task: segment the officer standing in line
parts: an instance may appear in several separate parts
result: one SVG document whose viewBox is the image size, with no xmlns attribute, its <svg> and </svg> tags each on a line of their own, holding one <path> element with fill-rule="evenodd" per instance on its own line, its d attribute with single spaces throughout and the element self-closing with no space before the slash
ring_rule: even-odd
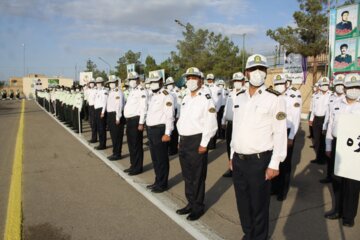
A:
<svg viewBox="0 0 360 240">
<path fill-rule="evenodd" d="M 219 111 L 217 115 L 218 123 L 218 132 L 217 134 L 219 139 L 225 139 L 225 130 L 223 129 L 221 124 L 224 113 L 224 110 L 225 106 L 229 93 L 227 89 L 225 89 L 225 84 L 224 80 L 220 79 L 219 81 L 218 79 L 217 86 L 221 89 L 222 97 L 221 106 Z"/>
<path fill-rule="evenodd" d="M 82 111 L 83 111 L 84 116 L 84 120 L 87 121 L 89 120 L 89 106 L 88 102 L 89 92 L 89 83 L 87 82 L 83 87 L 84 102 Z"/>
<path fill-rule="evenodd" d="M 180 114 L 180 109 L 182 98 L 181 94 L 179 90 L 179 89 L 174 87 L 174 81 L 172 77 L 168 77 L 166 80 L 165 85 L 167 90 L 173 98 L 175 112 L 174 113 L 174 119 L 175 117 L 174 124 L 174 128 L 171 134 L 171 139 L 169 145 L 169 154 L 170 156 L 174 155 L 178 153 L 178 131 L 176 126 L 178 118 L 179 118 Z"/>
<path fill-rule="evenodd" d="M 222 120 L 222 124 L 223 128 L 225 128 L 226 143 L 227 149 L 228 159 L 230 159 L 230 152 L 231 154 L 230 143 L 232 138 L 233 118 L 233 104 L 235 97 L 236 99 L 236 94 L 243 90 L 245 90 L 244 85 L 244 76 L 242 72 L 238 72 L 233 74 L 232 82 L 233 84 L 233 89 L 230 93 L 228 97 L 225 105 L 224 112 Z M 225 173 L 224 172 L 223 177 L 232 177 L 232 170 L 230 169 Z"/>
<path fill-rule="evenodd" d="M 106 106 L 108 95 L 108 91 L 104 86 L 104 81 L 102 77 L 97 77 L 95 83 L 96 81 L 96 92 L 94 106 L 95 112 L 95 116 L 97 128 L 97 132 L 99 137 L 99 145 L 94 148 L 98 150 L 102 150 L 106 149 Z"/>
<path fill-rule="evenodd" d="M 359 188 L 360 182 L 355 180 L 345 178 L 334 175 L 334 168 L 336 149 L 338 130 L 338 122 L 340 114 L 360 114 L 360 104 L 359 100 L 360 94 L 360 75 L 355 73 L 351 73 L 346 75 L 344 82 L 346 97 L 341 99 L 335 103 L 330 110 L 329 117 L 329 122 L 326 135 L 326 154 L 330 159 L 329 165 L 331 165 L 332 182 L 334 197 L 333 210 L 325 214 L 325 217 L 332 220 L 342 218 L 342 222 L 343 226 L 350 227 L 354 227 L 354 220 L 357 214 L 357 211 L 359 199 Z"/>
<path fill-rule="evenodd" d="M 201 90 L 203 94 L 209 94 L 211 97 L 211 91 L 209 87 L 209 85 L 206 81 L 205 83 L 205 77 L 202 71 L 201 74 Z M 187 91 L 188 94 L 190 94 L 190 91 Z"/>
<path fill-rule="evenodd" d="M 326 132 L 327 130 L 330 115 L 330 111 L 333 107 L 336 102 L 340 101 L 345 98 L 344 89 L 344 81 L 345 75 L 341 74 L 337 74 L 334 81 L 334 86 L 335 92 L 330 96 L 329 101 L 329 106 L 326 112 L 325 118 L 323 126 L 323 131 Z M 319 181 L 319 182 L 324 184 L 329 183 L 332 181 L 332 172 L 334 171 L 333 166 L 332 164 L 327 164 L 327 174 L 325 178 L 320 180 Z M 331 161 L 329 157 L 328 159 L 330 161 Z"/>
<path fill-rule="evenodd" d="M 204 211 L 205 183 L 207 171 L 207 163 L 208 151 L 207 147 L 211 138 L 215 135 L 217 130 L 216 111 L 214 104 L 209 94 L 204 94 L 201 90 L 201 74 L 198 68 L 190 67 L 184 75 L 187 78 L 186 85 L 191 94 L 185 96 L 182 103 L 180 117 L 177 124 L 178 131 L 180 136 L 179 149 L 179 156 L 182 173 L 185 183 L 185 193 L 188 203 L 185 207 L 176 211 L 176 213 L 181 215 L 188 214 L 187 219 L 191 221 L 197 220 L 203 215 Z"/>
<path fill-rule="evenodd" d="M 214 83 L 215 79 L 214 75 L 210 73 L 211 74 L 208 74 L 206 78 L 209 85 L 210 93 L 211 91 L 211 96 L 215 106 L 217 115 L 218 130 L 219 132 L 219 125 L 221 128 L 221 118 L 219 119 L 218 115 L 222 114 L 221 113 L 222 97 L 222 92 L 220 88 Z M 217 133 L 211 140 L 210 140 L 208 148 L 211 149 L 215 149 L 216 147 L 217 136 L 218 132 Z"/>
<path fill-rule="evenodd" d="M 267 239 L 269 227 L 269 213 L 271 182 L 269 182 L 279 174 L 279 164 L 286 158 L 287 142 L 286 115 L 285 110 L 285 103 L 283 99 L 278 97 L 278 93 L 268 88 L 264 85 L 268 67 L 266 58 L 258 53 L 248 58 L 246 64 L 246 74 L 249 79 L 250 85 L 249 89 L 244 92 L 239 92 L 234 102 L 233 130 L 231 146 L 232 151 L 230 165 L 233 171 L 233 179 L 237 203 L 242 229 L 245 234 L 244 239 Z"/>
<path fill-rule="evenodd" d="M 150 88 L 153 93 L 149 101 L 146 121 L 150 152 L 155 174 L 155 180 L 153 184 L 147 186 L 148 189 L 155 193 L 160 193 L 168 189 L 169 164 L 168 145 L 171 139 L 170 135 L 173 130 L 174 118 L 174 99 L 167 90 L 163 89 L 163 78 L 156 72 L 151 74 L 149 79 L 150 83 Z"/>
<path fill-rule="evenodd" d="M 94 105 L 96 96 L 96 92 L 97 90 L 95 84 L 95 79 L 92 78 L 89 82 L 88 98 L 88 102 L 89 108 L 88 106 L 89 114 L 89 121 L 91 129 L 91 138 L 89 141 L 89 143 L 95 143 L 98 141 L 97 124 L 95 114 L 95 110 Z"/>
<path fill-rule="evenodd" d="M 272 181 L 272 194 L 277 194 L 277 201 L 282 201 L 286 199 L 289 188 L 290 182 L 292 163 L 292 157 L 295 139 L 297 132 L 299 128 L 301 116 L 301 108 L 302 104 L 301 95 L 299 91 L 295 87 L 291 87 L 291 84 L 287 84 L 289 82 L 283 74 L 279 74 L 274 77 L 273 82 L 274 86 L 274 90 L 281 94 L 278 98 L 283 98 L 286 103 L 287 127 L 287 134 L 288 138 L 287 145 L 287 153 L 285 161 L 281 162 L 279 168 L 280 172 L 278 177 L 274 178 Z"/>
<path fill-rule="evenodd" d="M 330 101 L 330 97 L 332 93 L 329 89 L 329 85 L 330 83 L 328 77 L 322 77 L 319 81 L 320 90 L 313 100 L 312 105 L 312 110 L 310 118 L 309 123 L 313 128 L 314 140 L 314 146 L 316 154 L 316 159 L 312 160 L 311 163 L 324 164 L 326 163 L 325 148 L 325 136 L 323 133 L 323 128 L 325 117 L 326 112 L 329 106 Z"/>
<path fill-rule="evenodd" d="M 84 98 L 83 94 L 80 90 L 81 87 L 78 84 L 75 88 L 75 93 L 73 105 L 73 113 L 74 131 L 77 133 L 82 133 L 82 125 L 81 116 L 79 117 L 81 114 L 83 107 L 84 102 Z M 80 124 L 80 129 L 79 127 Z"/>
<path fill-rule="evenodd" d="M 313 102 L 316 95 L 317 93 L 318 95 L 319 89 L 319 84 L 317 83 L 315 83 L 313 87 L 313 93 L 311 99 L 309 107 L 310 106 L 308 118 L 309 121 L 310 119 L 310 117 L 312 112 Z M 313 139 L 313 130 L 312 126 L 309 125 L 309 134 L 308 138 Z"/>
<path fill-rule="evenodd" d="M 118 83 L 118 79 L 111 77 L 107 84 L 109 85 L 110 89 L 109 95 L 107 99 L 106 109 L 107 113 L 107 124 L 109 128 L 113 146 L 112 155 L 107 158 L 112 161 L 121 159 L 124 130 L 124 119 L 122 115 L 124 104 L 124 96 L 121 90 L 117 87 Z"/>
<path fill-rule="evenodd" d="M 147 95 L 145 89 L 139 85 L 140 81 L 139 76 L 137 72 L 130 72 L 127 79 L 129 82 L 130 91 L 124 108 L 124 114 L 126 121 L 127 126 L 126 131 L 130 156 L 130 167 L 123 172 L 128 172 L 129 175 L 137 175 L 143 172 L 143 159 L 144 155 L 143 144 L 143 136 L 144 126 L 147 109 Z"/>
</svg>

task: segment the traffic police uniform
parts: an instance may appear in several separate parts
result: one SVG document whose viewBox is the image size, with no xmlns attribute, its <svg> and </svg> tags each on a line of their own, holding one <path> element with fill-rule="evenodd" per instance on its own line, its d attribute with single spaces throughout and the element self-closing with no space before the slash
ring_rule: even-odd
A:
<svg viewBox="0 0 360 240">
<path fill-rule="evenodd" d="M 130 156 L 130 168 L 126 169 L 125 172 L 129 172 L 129 175 L 135 175 L 141 173 L 143 169 L 143 130 L 139 130 L 139 125 L 143 125 L 145 122 L 146 113 L 147 109 L 147 95 L 145 89 L 136 83 L 133 86 L 133 81 L 136 81 L 140 78 L 136 72 L 130 72 L 128 75 L 129 85 L 131 89 L 128 96 L 124 109 L 124 114 L 126 121 L 127 126 L 126 131 Z"/>
<path fill-rule="evenodd" d="M 162 192 L 168 188 L 169 163 L 168 146 L 169 142 L 162 140 L 165 135 L 170 137 L 173 130 L 174 120 L 174 100 L 172 95 L 166 90 L 161 87 L 159 83 L 163 79 L 156 73 L 150 75 L 150 88 L 154 92 L 150 98 L 147 113 L 146 121 L 149 143 L 150 152 L 155 174 L 155 180 L 153 184 L 148 186 L 153 192 L 158 193 Z"/>
<path fill-rule="evenodd" d="M 96 80 L 97 87 L 95 97 L 94 107 L 95 111 L 95 116 L 97 128 L 97 132 L 99 136 L 99 145 L 95 148 L 98 150 L 102 150 L 106 149 L 106 106 L 108 94 L 108 90 L 103 86 L 99 86 L 104 82 L 103 78 L 99 77 Z"/>
<path fill-rule="evenodd" d="M 322 77 L 319 81 L 320 90 L 313 100 L 312 105 L 312 110 L 310 118 L 310 122 L 312 122 L 314 139 L 314 146 L 316 154 L 316 159 L 311 161 L 312 163 L 325 164 L 326 162 L 326 158 L 324 154 L 325 150 L 325 135 L 323 135 L 323 126 L 326 112 L 329 106 L 330 101 L 330 97 L 332 93 L 328 88 L 329 86 L 329 79 L 326 77 Z"/>
<path fill-rule="evenodd" d="M 113 147 L 112 151 L 112 155 L 107 158 L 110 160 L 117 160 L 121 159 L 124 130 L 125 119 L 123 117 L 123 108 L 125 103 L 124 100 L 124 96 L 121 90 L 116 86 L 118 82 L 114 77 L 107 82 L 110 86 L 110 90 L 108 95 L 106 107 L 107 115 L 107 124 L 109 129 Z"/>
<path fill-rule="evenodd" d="M 219 111 L 217 115 L 218 127 L 218 131 L 217 135 L 219 139 L 225 139 L 225 131 L 222 127 L 222 119 L 224 114 L 224 110 L 227 99 L 229 95 L 229 93 L 227 89 L 225 89 L 225 84 L 224 80 L 220 80 L 217 82 L 217 86 L 220 88 L 222 97 L 220 110 Z"/>
<path fill-rule="evenodd" d="M 73 105 L 73 127 L 75 132 L 78 133 L 82 133 L 82 125 L 81 116 L 84 102 L 84 98 L 83 94 L 80 90 L 80 86 L 77 86 L 75 91 Z"/>
<path fill-rule="evenodd" d="M 359 199 L 359 188 L 360 182 L 355 180 L 345 178 L 334 175 L 334 166 L 336 150 L 337 135 L 339 130 L 337 126 L 339 118 L 342 114 L 360 114 L 360 104 L 359 99 L 346 93 L 347 97 L 343 98 L 336 102 L 330 110 L 329 118 L 329 122 L 326 135 L 326 151 L 331 153 L 331 158 L 330 163 L 332 166 L 332 183 L 334 194 L 334 205 L 333 210 L 325 214 L 325 217 L 329 219 L 335 219 L 342 218 L 344 226 L 351 227 L 354 225 L 354 218 L 356 217 Z M 358 88 L 357 98 L 360 94 L 360 76 L 355 73 L 351 73 L 346 76 L 344 81 L 345 91 L 355 88 Z M 356 102 L 349 103 L 350 96 Z"/>
<path fill-rule="evenodd" d="M 251 97 L 249 89 L 238 93 L 234 103 L 233 130 L 231 145 L 232 153 L 232 157 L 233 178 L 238 210 L 240 217 L 242 229 L 245 234 L 244 239 L 267 239 L 268 235 L 269 208 L 270 200 L 270 182 L 267 174 L 273 174 L 271 177 L 275 175 L 274 171 L 278 170 L 280 162 L 284 161 L 286 156 L 287 144 L 287 138 L 285 104 L 284 100 L 278 97 L 278 93 L 270 89 L 266 89 L 264 83 L 266 75 L 264 71 L 258 70 L 250 72 L 250 84 L 258 86 L 256 91 Z M 252 55 L 247 59 L 246 69 L 253 69 L 258 66 L 263 68 L 267 68 L 266 57 L 259 55 Z"/>
<path fill-rule="evenodd" d="M 177 214 L 191 214 L 186 218 L 189 220 L 197 220 L 204 212 L 205 183 L 207 171 L 207 150 L 201 154 L 198 151 L 200 146 L 206 148 L 211 138 L 215 135 L 217 130 L 216 111 L 215 107 L 210 95 L 202 93 L 200 89 L 198 90 L 194 89 L 196 95 L 192 96 L 190 94 L 184 97 L 181 107 L 181 111 L 177 126 L 180 137 L 179 148 L 179 156 L 182 173 L 185 183 L 185 193 L 188 203 L 188 204 L 185 208 L 177 210 Z M 189 68 L 184 75 L 187 77 L 192 76 L 201 77 L 200 71 L 196 68 Z M 197 80 L 187 80 L 187 85 L 189 89 L 192 82 Z"/>
<path fill-rule="evenodd" d="M 311 117 L 312 110 L 314 99 L 316 96 L 316 95 L 319 91 L 318 87 L 318 83 L 315 83 L 313 87 L 313 93 L 311 99 L 309 107 L 310 106 L 308 117 L 308 120 L 310 120 L 310 115 Z M 313 129 L 312 125 L 309 124 L 309 134 L 308 138 L 313 138 Z"/>
<path fill-rule="evenodd" d="M 90 89 L 88 91 L 88 102 L 89 108 L 88 106 L 89 116 L 89 121 L 91 129 L 91 139 L 88 141 L 91 143 L 96 143 L 98 138 L 97 128 L 97 124 L 95 114 L 95 110 L 94 106 L 96 95 L 97 90 L 95 86 L 95 81 L 96 80 L 92 79 L 89 81 L 89 85 Z"/>
<path fill-rule="evenodd" d="M 290 85 L 289 84 L 287 89 L 287 81 L 284 75 L 280 74 L 275 76 L 273 80 L 274 85 L 274 89 L 281 94 L 278 98 L 283 98 L 286 103 L 286 118 L 288 138 L 293 143 L 287 146 L 287 153 L 285 161 L 281 162 L 279 168 L 280 172 L 278 177 L 274 178 L 272 181 L 272 193 L 277 195 L 277 200 L 281 201 L 285 200 L 289 189 L 290 179 L 291 175 L 292 161 L 292 157 L 295 141 L 295 137 L 300 125 L 302 103 L 300 91 Z"/>
</svg>

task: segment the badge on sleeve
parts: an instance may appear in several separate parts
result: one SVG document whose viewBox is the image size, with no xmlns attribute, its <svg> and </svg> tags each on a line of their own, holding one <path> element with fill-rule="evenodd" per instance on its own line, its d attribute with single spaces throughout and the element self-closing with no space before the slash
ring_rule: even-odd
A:
<svg viewBox="0 0 360 240">
<path fill-rule="evenodd" d="M 172 103 L 170 102 L 166 102 L 166 106 L 170 107 L 171 105 L 172 107 Z"/>
<path fill-rule="evenodd" d="M 120 99 L 119 95 L 118 97 L 117 95 L 116 99 Z"/>
<path fill-rule="evenodd" d="M 300 104 L 299 103 L 295 103 L 294 106 L 295 107 L 300 107 Z"/>
<path fill-rule="evenodd" d="M 276 116 L 276 119 L 279 120 L 284 120 L 286 117 L 286 113 L 282 112 L 278 112 Z"/>
<path fill-rule="evenodd" d="M 216 113 L 216 109 L 212 107 L 212 108 L 209 109 L 209 112 L 212 113 Z"/>
</svg>

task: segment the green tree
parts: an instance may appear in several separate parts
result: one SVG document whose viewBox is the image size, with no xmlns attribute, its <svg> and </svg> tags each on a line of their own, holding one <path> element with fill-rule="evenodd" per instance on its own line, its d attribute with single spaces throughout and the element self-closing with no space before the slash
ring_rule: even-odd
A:
<svg viewBox="0 0 360 240">
<path fill-rule="evenodd" d="M 144 74 L 147 76 L 148 75 L 150 71 L 157 70 L 159 67 L 156 63 L 155 59 L 152 56 L 148 55 L 145 60 L 145 67 L 144 72 L 145 70 Z"/>
<path fill-rule="evenodd" d="M 268 30 L 266 34 L 288 50 L 287 51 L 299 53 L 305 56 L 312 56 L 315 58 L 319 55 L 326 52 L 327 42 L 327 31 L 323 30 L 328 28 L 328 17 L 327 19 L 325 4 L 328 1 L 310 0 L 298 0 L 300 8 L 300 11 L 294 12 L 293 17 L 297 27 L 286 26 L 288 27 L 281 27 L 274 30 Z M 313 75 L 313 79 L 315 79 L 317 70 L 317 62 L 314 60 Z"/>
<path fill-rule="evenodd" d="M 108 77 L 106 72 L 104 71 L 99 71 L 97 68 L 97 66 L 92 60 L 88 59 L 86 63 L 86 67 L 85 71 L 88 72 L 92 72 L 93 74 L 93 78 L 96 79 L 98 77 L 102 77 L 106 82 L 108 79 Z"/>
<path fill-rule="evenodd" d="M 120 77 L 121 79 L 125 79 L 127 78 L 126 65 L 135 63 L 135 72 L 136 70 L 139 74 L 143 73 L 142 66 L 142 64 L 140 60 L 141 54 L 140 52 L 134 52 L 130 50 L 123 55 L 125 56 L 120 57 L 118 61 L 117 62 L 117 66 L 115 66 L 116 72 L 115 70 L 116 75 Z"/>
</svg>

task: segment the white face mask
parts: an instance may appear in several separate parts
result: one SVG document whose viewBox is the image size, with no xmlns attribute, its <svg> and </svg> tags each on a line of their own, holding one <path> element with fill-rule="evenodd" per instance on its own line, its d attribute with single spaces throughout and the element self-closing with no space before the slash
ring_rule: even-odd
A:
<svg viewBox="0 0 360 240">
<path fill-rule="evenodd" d="M 248 89 L 249 87 L 249 82 L 245 82 L 244 87 Z"/>
<path fill-rule="evenodd" d="M 347 89 L 346 92 L 346 97 L 352 100 L 355 100 L 359 98 L 360 96 L 360 89 L 358 88 L 349 88 L 351 89 Z"/>
<path fill-rule="evenodd" d="M 329 90 L 329 86 L 327 85 L 323 85 L 325 86 L 321 86 L 320 89 L 320 90 L 325 92 Z"/>
<path fill-rule="evenodd" d="M 250 78 L 249 80 L 250 84 L 256 87 L 258 87 L 264 84 L 265 80 L 266 74 L 265 72 L 258 69 L 257 70 L 250 72 Z"/>
<path fill-rule="evenodd" d="M 74 90 L 69 91 L 72 93 L 74 93 Z"/>
<path fill-rule="evenodd" d="M 116 85 L 115 83 L 110 83 L 109 85 L 110 89 L 115 89 Z"/>
<path fill-rule="evenodd" d="M 102 84 L 100 83 L 98 83 L 96 84 L 97 88 L 101 88 L 102 86 Z"/>
<path fill-rule="evenodd" d="M 198 80 L 187 80 L 186 84 L 187 88 L 191 91 L 194 91 L 198 89 Z"/>
<path fill-rule="evenodd" d="M 275 85 L 274 88 L 274 89 L 280 93 L 283 93 L 286 89 L 285 85 L 283 84 L 277 84 L 279 85 Z"/>
<path fill-rule="evenodd" d="M 148 90 L 150 88 L 150 84 L 145 84 L 145 86 Z"/>
<path fill-rule="evenodd" d="M 337 94 L 343 94 L 344 92 L 344 86 L 342 85 L 337 85 L 336 87 L 335 85 L 335 90 Z"/>
<path fill-rule="evenodd" d="M 219 88 L 222 89 L 224 88 L 224 85 L 219 85 Z"/>
<path fill-rule="evenodd" d="M 92 88 L 96 85 L 94 83 L 90 83 L 89 86 L 91 88 Z"/>
<path fill-rule="evenodd" d="M 240 82 L 234 82 L 234 84 L 233 84 L 235 89 L 239 90 L 240 89 L 242 88 L 242 83 Z"/>
<path fill-rule="evenodd" d="M 137 81 L 135 80 L 130 80 L 129 83 L 129 87 L 134 88 L 137 86 Z"/>
<path fill-rule="evenodd" d="M 75 90 L 76 92 L 80 92 L 80 90 L 78 89 Z"/>
<path fill-rule="evenodd" d="M 160 87 L 159 83 L 157 82 L 152 82 L 154 83 L 150 83 L 150 89 L 154 91 L 158 90 Z"/>
<path fill-rule="evenodd" d="M 174 86 L 172 85 L 168 85 L 167 88 L 170 92 L 171 91 L 174 89 Z"/>
</svg>

